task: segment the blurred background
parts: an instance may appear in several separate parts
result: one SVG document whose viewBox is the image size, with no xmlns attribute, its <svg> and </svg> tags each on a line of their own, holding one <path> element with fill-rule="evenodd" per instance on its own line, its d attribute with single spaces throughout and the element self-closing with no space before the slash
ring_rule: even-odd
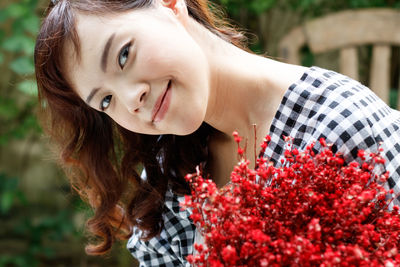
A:
<svg viewBox="0 0 400 267">
<path fill-rule="evenodd" d="M 56 166 L 54 157 L 35 117 L 37 102 L 36 87 L 34 77 L 33 54 L 35 39 L 40 23 L 40 19 L 50 0 L 1 0 L 0 5 L 0 266 L 138 266 L 125 248 L 125 242 L 117 243 L 112 252 L 104 257 L 90 257 L 83 253 L 87 238 L 84 228 L 85 218 L 90 215 L 90 211 L 71 190 L 61 170 Z M 256 52 L 280 60 L 279 42 L 295 27 L 313 19 L 344 10 L 357 10 L 367 8 L 388 8 L 400 11 L 400 0 L 221 0 L 213 2 L 222 6 L 235 25 L 247 30 L 251 49 Z M 316 65 L 339 72 L 338 50 L 313 55 L 309 47 L 305 46 L 300 49 L 300 63 L 306 66 Z M 394 45 L 391 49 L 390 64 L 390 94 L 388 102 L 396 108 L 400 76 L 400 48 Z M 372 53 L 372 47 L 368 45 L 357 49 L 360 70 L 359 80 L 368 85 Z"/>
</svg>

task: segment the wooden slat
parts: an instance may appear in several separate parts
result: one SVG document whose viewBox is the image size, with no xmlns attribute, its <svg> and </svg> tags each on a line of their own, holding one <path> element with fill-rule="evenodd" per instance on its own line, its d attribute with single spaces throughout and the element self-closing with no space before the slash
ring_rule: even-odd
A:
<svg viewBox="0 0 400 267">
<path fill-rule="evenodd" d="M 349 10 L 336 13 L 312 20 L 306 23 L 305 28 L 306 39 L 312 53 L 320 53 L 344 47 L 361 45 L 365 44 L 390 43 L 393 45 L 400 45 L 400 32 L 399 28 L 400 22 L 400 10 L 381 8 L 375 8 L 371 9 Z"/>
<path fill-rule="evenodd" d="M 293 64 L 297 64 L 297 65 L 301 64 L 300 55 L 300 49 L 305 45 L 306 41 L 303 29 L 303 27 L 299 26 L 294 29 L 288 34 L 283 38 L 279 45 L 279 57 L 284 61 L 287 63 Z"/>
<path fill-rule="evenodd" d="M 347 47 L 349 48 L 344 48 L 340 50 L 340 72 L 356 80 L 358 80 L 358 58 L 357 51 L 356 47 Z"/>
<path fill-rule="evenodd" d="M 400 110 L 400 75 L 398 78 L 399 82 L 398 83 L 399 85 L 397 89 L 397 97 L 398 95 L 397 100 L 397 109 Z"/>
<path fill-rule="evenodd" d="M 340 71 L 348 76 L 358 80 L 358 60 L 355 47 L 362 45 L 373 45 L 373 56 L 371 64 L 369 87 L 383 100 L 388 103 L 390 90 L 390 62 L 391 50 L 390 46 L 400 46 L 400 10 L 384 8 L 374 8 L 370 9 L 348 10 L 329 15 L 309 21 L 302 25 L 297 27 L 282 39 L 279 46 L 280 55 L 283 60 L 290 63 L 300 64 L 299 50 L 303 46 L 307 44 L 313 54 L 323 53 L 334 50 L 340 50 Z M 400 111 L 400 91 L 399 93 L 397 107 Z"/>
<path fill-rule="evenodd" d="M 371 66 L 370 81 L 370 88 L 383 100 L 388 103 L 389 101 L 390 79 L 390 63 L 391 49 L 389 45 L 375 45 L 373 48 L 372 62 Z"/>
</svg>

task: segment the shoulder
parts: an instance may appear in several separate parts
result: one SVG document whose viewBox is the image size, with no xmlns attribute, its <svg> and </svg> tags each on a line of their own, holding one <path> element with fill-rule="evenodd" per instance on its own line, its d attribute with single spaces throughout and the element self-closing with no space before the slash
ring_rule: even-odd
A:
<svg viewBox="0 0 400 267">
<path fill-rule="evenodd" d="M 141 231 L 136 229 L 127 244 L 127 248 L 136 259 L 140 262 L 140 266 L 190 266 L 186 259 L 187 256 L 193 254 L 193 246 L 195 235 L 195 227 L 189 217 L 191 213 L 187 210 L 181 210 L 179 204 L 183 199 L 185 197 L 174 194 L 171 190 L 167 190 L 165 197 L 165 203 L 163 217 L 164 226 L 159 236 L 154 237 L 146 241 L 141 239 Z"/>
<path fill-rule="evenodd" d="M 386 160 L 385 168 L 392 174 L 389 183 L 390 187 L 395 187 L 400 193 L 400 112 L 389 107 L 367 87 L 348 77 L 335 72 L 316 67 L 308 69 L 298 81 L 292 84 L 285 94 L 270 128 L 271 142 L 265 154 L 276 162 L 281 158 L 285 144 L 282 136 L 290 136 L 294 138 L 293 144 L 302 150 L 310 143 L 318 140 L 322 137 L 335 146 L 333 151 L 342 153 L 348 162 L 356 159 L 358 150 L 362 149 L 371 152 L 377 152 L 380 146 L 384 149 L 384 156 Z M 319 149 L 318 143 L 314 148 Z"/>
<path fill-rule="evenodd" d="M 297 146 L 304 147 L 311 141 L 324 137 L 327 141 L 335 144 L 341 152 L 354 158 L 357 154 L 357 148 L 377 150 L 378 142 L 382 141 L 387 134 L 399 134 L 400 112 L 391 109 L 368 88 L 358 82 L 338 73 L 316 67 L 312 67 L 305 72 L 299 81 L 293 84 L 285 94 L 271 127 L 271 134 L 275 134 L 275 139 L 281 139 L 282 134 L 295 138 L 294 142 Z"/>
<path fill-rule="evenodd" d="M 298 81 L 292 84 L 284 96 L 282 103 L 285 110 L 290 109 L 302 115 L 306 114 L 312 119 L 318 112 L 320 122 L 325 117 L 329 115 L 336 116 L 342 115 L 344 118 L 348 118 L 348 111 L 372 111 L 378 108 L 388 108 L 385 103 L 376 96 L 369 88 L 354 80 L 337 72 L 331 71 L 316 67 L 311 67 L 306 71 Z"/>
</svg>

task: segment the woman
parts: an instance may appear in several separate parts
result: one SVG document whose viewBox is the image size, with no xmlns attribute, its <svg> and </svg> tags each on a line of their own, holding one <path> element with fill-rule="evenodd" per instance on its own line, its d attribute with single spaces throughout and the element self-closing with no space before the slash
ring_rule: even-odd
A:
<svg viewBox="0 0 400 267">
<path fill-rule="evenodd" d="M 94 216 L 88 222 L 89 229 L 100 241 L 86 248 L 89 254 L 102 254 L 108 251 L 116 238 L 122 239 L 130 237 L 128 248 L 143 266 L 187 266 L 185 257 L 193 253 L 193 242 L 197 236 L 188 211 L 180 211 L 179 200 L 190 191 L 183 177 L 198 165 L 220 186 L 227 183 L 232 169 L 236 162 L 236 145 L 230 133 L 236 130 L 247 139 L 248 155 L 254 155 L 255 136 L 253 124 L 257 125 L 257 136 L 271 135 L 272 141 L 265 155 L 278 162 L 284 145 L 283 135 L 292 136 L 297 147 L 303 148 L 312 141 L 325 137 L 349 161 L 356 157 L 358 148 L 376 151 L 381 140 L 387 162 L 385 166 L 392 175 L 388 185 L 398 191 L 397 182 L 400 176 L 400 113 L 389 108 L 366 87 L 342 75 L 315 67 L 307 68 L 282 63 L 250 53 L 243 45 L 244 37 L 218 18 L 206 0 L 59 0 L 52 3 L 42 24 L 35 48 L 35 62 L 43 126 L 60 151 L 61 164 L 66 167 L 73 186 L 94 209 Z M 139 166 L 145 169 L 141 177 Z"/>
</svg>

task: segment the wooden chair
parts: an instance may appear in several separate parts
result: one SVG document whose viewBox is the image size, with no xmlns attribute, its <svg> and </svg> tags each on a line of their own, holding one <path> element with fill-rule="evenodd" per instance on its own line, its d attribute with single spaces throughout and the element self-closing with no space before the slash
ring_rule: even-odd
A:
<svg viewBox="0 0 400 267">
<path fill-rule="evenodd" d="M 301 25 L 295 28 L 284 37 L 279 45 L 279 50 L 280 56 L 284 61 L 294 64 L 300 64 L 300 49 L 307 45 L 313 54 L 316 54 L 338 49 L 340 50 L 339 67 L 341 73 L 358 80 L 358 63 L 357 46 L 366 45 L 373 45 L 369 83 L 369 87 L 382 99 L 387 102 L 389 101 L 390 82 L 390 68 L 391 46 L 400 46 L 400 10 L 396 10 L 383 8 L 378 9 L 367 9 L 343 11 L 312 20 Z M 400 91 L 398 94 L 397 109 L 400 109 Z"/>
</svg>

